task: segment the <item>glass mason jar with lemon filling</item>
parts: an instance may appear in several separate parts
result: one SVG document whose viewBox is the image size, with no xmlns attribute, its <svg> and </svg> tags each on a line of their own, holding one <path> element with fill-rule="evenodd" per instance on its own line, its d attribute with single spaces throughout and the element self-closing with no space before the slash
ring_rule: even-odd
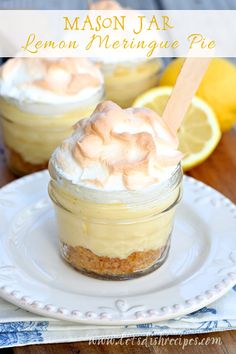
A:
<svg viewBox="0 0 236 354">
<path fill-rule="evenodd" d="M 167 180 L 148 191 L 130 192 L 104 192 L 84 187 L 79 187 L 64 179 L 57 179 L 52 162 L 48 168 L 52 177 L 49 187 L 49 194 L 55 206 L 59 230 L 61 256 L 75 268 L 84 274 L 100 278 L 116 280 L 129 279 L 141 276 L 151 272 L 161 266 L 167 257 L 169 251 L 171 235 L 176 207 L 181 198 L 181 188 L 182 172 L 180 164 Z"/>
<path fill-rule="evenodd" d="M 80 119 L 89 115 L 104 96 L 103 76 L 98 68 L 86 59 L 76 58 L 56 59 L 39 59 L 15 58 L 7 61 L 0 69 L 0 109 L 2 128 L 7 160 L 10 169 L 16 174 L 20 176 L 46 168 L 52 151 L 72 132 L 72 126 Z"/>
<path fill-rule="evenodd" d="M 159 81 L 162 65 L 162 61 L 158 58 L 152 58 L 154 59 L 145 60 L 110 63 L 102 62 L 100 63 L 102 71 L 104 75 L 105 83 L 106 98 L 112 100 L 124 108 L 131 106 L 137 96 L 151 88 L 157 86 Z"/>
<path fill-rule="evenodd" d="M 49 163 L 49 170 L 51 177 L 49 185 L 49 194 L 54 204 L 59 228 L 59 236 L 61 253 L 65 260 L 81 272 L 96 277 L 111 279 L 127 279 L 143 275 L 156 269 L 164 262 L 168 253 L 176 206 L 181 198 L 181 192 L 182 170 L 179 162 L 183 154 L 177 150 L 178 142 L 164 122 L 155 112 L 144 108 L 134 108 L 122 109 L 116 104 L 110 101 L 106 101 L 99 104 L 93 114 L 88 118 L 77 123 L 75 133 L 64 141 L 54 152 Z"/>
</svg>

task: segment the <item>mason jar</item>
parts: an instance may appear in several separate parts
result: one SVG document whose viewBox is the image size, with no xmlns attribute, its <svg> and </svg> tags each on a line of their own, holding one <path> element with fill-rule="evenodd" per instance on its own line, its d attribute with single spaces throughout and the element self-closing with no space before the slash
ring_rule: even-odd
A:
<svg viewBox="0 0 236 354">
<path fill-rule="evenodd" d="M 96 106 L 104 97 L 104 84 L 98 90 L 87 98 L 74 103 L 66 104 L 32 103 L 20 104 L 15 100 L 10 100 L 3 97 L 0 98 L 0 110 L 3 136 L 7 159 L 7 163 L 12 172 L 20 176 L 34 172 L 42 169 L 47 168 L 49 158 L 57 146 L 67 137 L 72 133 L 73 126 L 78 120 L 90 115 L 94 110 Z"/>
<path fill-rule="evenodd" d="M 131 107 L 133 103 L 137 96 L 150 89 L 158 85 L 161 70 L 162 66 L 162 61 L 158 58 L 153 58 L 153 59 L 111 63 L 101 62 L 100 67 L 104 75 L 105 85 L 106 99 L 112 100 L 123 108 Z"/>
<path fill-rule="evenodd" d="M 180 163 L 168 179 L 147 189 L 138 191 L 104 191 L 77 185 L 61 176 L 55 168 L 53 155 L 48 165 L 51 178 L 49 185 L 49 195 L 55 207 L 58 230 L 60 252 L 63 258 L 72 266 L 80 272 L 86 275 L 98 278 L 116 280 L 130 279 L 144 275 L 153 271 L 161 266 L 166 259 L 169 251 L 176 207 L 181 198 L 182 171 Z"/>
</svg>

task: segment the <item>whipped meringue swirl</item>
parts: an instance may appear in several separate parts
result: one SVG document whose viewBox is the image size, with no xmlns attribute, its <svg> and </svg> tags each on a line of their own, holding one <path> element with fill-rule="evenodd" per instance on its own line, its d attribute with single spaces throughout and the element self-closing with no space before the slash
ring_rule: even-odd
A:
<svg viewBox="0 0 236 354">
<path fill-rule="evenodd" d="M 97 106 L 91 117 L 81 120 L 76 124 L 74 134 L 63 142 L 61 146 L 57 148 L 52 157 L 51 161 L 58 174 L 75 184 L 101 190 L 113 191 L 122 190 L 140 190 L 159 183 L 168 178 L 172 174 L 183 155 L 182 153 L 177 150 L 178 144 L 178 139 L 174 137 L 165 123 L 156 113 L 149 109 L 145 108 L 134 108 L 122 109 L 116 104 L 110 101 L 105 101 Z"/>
<path fill-rule="evenodd" d="M 103 87 L 103 77 L 96 65 L 84 58 L 61 58 L 57 59 L 35 58 L 14 58 L 9 60 L 0 67 L 0 95 L 6 98 L 24 102 L 31 102 L 57 104 L 68 103 L 83 100 L 90 97 Z"/>
</svg>

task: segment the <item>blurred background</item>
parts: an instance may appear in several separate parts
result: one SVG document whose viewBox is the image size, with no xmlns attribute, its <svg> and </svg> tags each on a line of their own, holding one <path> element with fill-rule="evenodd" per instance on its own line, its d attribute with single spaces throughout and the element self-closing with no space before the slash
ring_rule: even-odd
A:
<svg viewBox="0 0 236 354">
<path fill-rule="evenodd" d="M 236 0 L 121 0 L 119 1 L 122 6 L 130 7 L 137 9 L 149 10 L 156 9 L 162 10 L 166 9 L 173 10 L 185 9 L 198 10 L 212 9 L 221 10 L 236 10 Z M 86 9 L 89 1 L 85 0 L 0 0 L 0 8 L 3 9 L 69 9 Z"/>
</svg>

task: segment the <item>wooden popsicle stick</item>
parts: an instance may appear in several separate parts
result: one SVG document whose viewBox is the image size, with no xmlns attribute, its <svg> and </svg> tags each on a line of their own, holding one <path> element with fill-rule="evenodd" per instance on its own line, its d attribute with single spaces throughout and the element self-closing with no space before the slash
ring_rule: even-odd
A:
<svg viewBox="0 0 236 354">
<path fill-rule="evenodd" d="M 167 103 L 162 117 L 165 121 L 171 130 L 173 134 L 176 134 L 180 126 L 194 95 L 196 92 L 205 73 L 210 62 L 211 58 L 196 58 L 188 57 L 185 61 L 183 65 L 172 92 L 170 97 Z"/>
</svg>

